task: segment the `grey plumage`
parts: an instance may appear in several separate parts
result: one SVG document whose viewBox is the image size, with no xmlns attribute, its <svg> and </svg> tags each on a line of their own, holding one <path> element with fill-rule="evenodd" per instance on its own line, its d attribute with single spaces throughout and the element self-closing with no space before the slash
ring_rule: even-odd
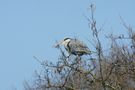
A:
<svg viewBox="0 0 135 90">
<path fill-rule="evenodd" d="M 59 43 L 60 44 L 64 45 L 65 49 L 67 50 L 69 54 L 73 54 L 76 55 L 81 56 L 85 54 L 91 54 L 91 52 L 87 46 L 81 41 L 77 39 L 67 38 L 66 38 Z"/>
</svg>

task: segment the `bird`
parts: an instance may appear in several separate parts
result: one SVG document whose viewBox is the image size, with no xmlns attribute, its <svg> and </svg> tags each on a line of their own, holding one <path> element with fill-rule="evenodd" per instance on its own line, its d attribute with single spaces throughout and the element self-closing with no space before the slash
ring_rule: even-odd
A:
<svg viewBox="0 0 135 90">
<path fill-rule="evenodd" d="M 57 46 L 62 45 L 66 48 L 65 49 L 69 54 L 70 56 L 72 54 L 77 56 L 88 55 L 89 54 L 90 56 L 91 52 L 89 48 L 88 48 L 86 44 L 85 44 L 81 41 L 75 38 L 64 38 L 62 41 L 58 42 L 56 46 L 54 47 L 59 47 Z"/>
</svg>

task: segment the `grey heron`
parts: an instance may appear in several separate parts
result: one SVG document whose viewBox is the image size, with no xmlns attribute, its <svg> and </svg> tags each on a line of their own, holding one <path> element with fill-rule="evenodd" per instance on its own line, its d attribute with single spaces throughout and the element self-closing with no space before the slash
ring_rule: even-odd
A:
<svg viewBox="0 0 135 90">
<path fill-rule="evenodd" d="M 84 55 L 91 54 L 91 53 L 90 49 L 85 45 L 87 44 L 85 44 L 81 41 L 77 39 L 70 38 L 66 38 L 62 40 L 63 41 L 58 42 L 56 46 L 54 47 L 60 46 L 58 45 L 63 45 L 68 53 L 70 54 L 68 55 L 74 54 L 72 55 L 80 56 Z"/>
</svg>

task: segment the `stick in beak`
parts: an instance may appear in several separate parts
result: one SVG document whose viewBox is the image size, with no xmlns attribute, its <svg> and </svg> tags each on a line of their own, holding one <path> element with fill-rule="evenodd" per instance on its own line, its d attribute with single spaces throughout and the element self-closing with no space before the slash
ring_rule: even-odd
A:
<svg viewBox="0 0 135 90">
<path fill-rule="evenodd" d="M 58 48 L 60 48 L 58 47 L 62 44 L 63 40 L 62 40 L 58 42 L 56 41 L 55 45 L 52 47 Z"/>
</svg>

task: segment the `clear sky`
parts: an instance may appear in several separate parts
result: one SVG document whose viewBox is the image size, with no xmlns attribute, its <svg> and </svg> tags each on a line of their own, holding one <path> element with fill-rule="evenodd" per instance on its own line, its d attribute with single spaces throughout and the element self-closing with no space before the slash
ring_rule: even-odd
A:
<svg viewBox="0 0 135 90">
<path fill-rule="evenodd" d="M 128 24 L 129 23 L 135 29 L 135 0 L 79 0 L 0 0 L 0 90 L 12 90 L 16 87 L 19 90 L 23 90 L 23 81 L 26 80 L 31 81 L 34 77 L 34 71 L 40 69 L 40 65 L 32 56 L 36 56 L 43 60 L 56 61 L 59 54 L 58 50 L 52 47 L 56 40 L 59 40 L 65 37 L 77 37 L 83 40 L 88 41 L 85 39 L 88 39 L 90 34 L 88 26 L 88 22 L 84 16 L 89 16 L 89 11 L 88 9 L 91 2 L 92 2 L 96 5 L 96 9 L 95 16 L 96 16 L 98 25 L 101 26 L 105 21 L 106 23 L 104 27 L 105 32 L 114 32 L 110 30 L 112 30 L 116 33 L 123 33 L 124 29 L 121 24 L 119 16 L 120 14 Z"/>
</svg>

